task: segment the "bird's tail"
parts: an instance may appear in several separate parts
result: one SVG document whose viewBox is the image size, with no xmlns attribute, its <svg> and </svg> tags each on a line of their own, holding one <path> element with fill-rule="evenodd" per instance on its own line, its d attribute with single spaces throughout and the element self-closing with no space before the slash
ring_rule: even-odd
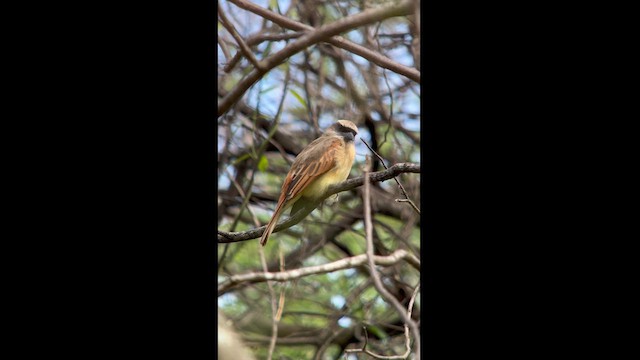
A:
<svg viewBox="0 0 640 360">
<path fill-rule="evenodd" d="M 263 233 L 260 240 L 260 245 L 265 246 L 268 239 L 268 238 L 274 229 L 280 217 L 283 210 L 283 202 L 279 202 L 277 206 L 271 219 L 267 225 L 264 232 Z"/>
</svg>

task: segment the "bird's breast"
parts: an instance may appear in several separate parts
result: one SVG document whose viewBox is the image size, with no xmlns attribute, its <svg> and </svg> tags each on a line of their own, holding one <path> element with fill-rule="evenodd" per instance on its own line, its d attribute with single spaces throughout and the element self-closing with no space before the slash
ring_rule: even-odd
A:
<svg viewBox="0 0 640 360">
<path fill-rule="evenodd" d="M 321 175 L 302 192 L 302 196 L 307 197 L 316 197 L 324 193 L 329 186 L 342 182 L 348 178 L 355 156 L 355 148 L 353 142 L 348 142 L 345 147 L 342 148 L 342 151 L 337 151 L 334 160 L 334 166 L 332 169 Z"/>
</svg>

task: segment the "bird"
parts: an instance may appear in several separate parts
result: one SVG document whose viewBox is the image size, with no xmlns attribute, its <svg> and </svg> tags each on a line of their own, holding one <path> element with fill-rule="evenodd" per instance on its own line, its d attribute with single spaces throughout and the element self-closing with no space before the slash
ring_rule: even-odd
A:
<svg viewBox="0 0 640 360">
<path fill-rule="evenodd" d="M 269 237 L 282 213 L 289 208 L 293 208 L 290 214 L 294 214 L 308 202 L 318 200 L 329 186 L 346 180 L 349 174 L 355 158 L 355 137 L 358 132 L 357 126 L 349 120 L 339 120 L 325 130 L 323 134 L 312 142 L 297 155 L 283 183 L 279 199 L 273 214 L 261 237 L 260 244 L 265 246 Z"/>
</svg>

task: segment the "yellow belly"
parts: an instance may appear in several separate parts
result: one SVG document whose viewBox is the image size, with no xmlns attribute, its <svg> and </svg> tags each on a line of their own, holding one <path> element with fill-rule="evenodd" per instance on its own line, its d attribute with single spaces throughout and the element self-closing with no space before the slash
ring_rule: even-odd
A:
<svg viewBox="0 0 640 360">
<path fill-rule="evenodd" d="M 306 187 L 306 188 L 301 194 L 301 196 L 309 198 L 314 198 L 324 193 L 329 186 L 335 184 L 342 182 L 347 179 L 352 166 L 355 154 L 355 148 L 353 143 L 346 145 L 346 154 L 342 154 L 343 156 L 336 157 L 335 162 L 336 166 L 334 168 L 320 176 L 314 181 Z"/>
</svg>

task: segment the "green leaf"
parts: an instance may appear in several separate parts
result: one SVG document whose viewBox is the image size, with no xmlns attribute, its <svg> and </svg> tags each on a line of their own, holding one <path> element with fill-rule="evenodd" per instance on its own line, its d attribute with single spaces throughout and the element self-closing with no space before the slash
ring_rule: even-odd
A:
<svg viewBox="0 0 640 360">
<path fill-rule="evenodd" d="M 369 333 L 374 335 L 379 338 L 382 339 L 388 338 L 389 336 L 383 329 L 374 325 L 369 325 L 368 327 L 367 325 L 367 330 Z"/>
<path fill-rule="evenodd" d="M 276 88 L 277 86 L 278 85 L 274 85 L 260 91 L 260 94 L 264 94 Z"/>
<path fill-rule="evenodd" d="M 294 96 L 305 108 L 307 107 L 307 103 L 306 102 L 295 90 L 291 89 L 289 90 Z"/>
<path fill-rule="evenodd" d="M 248 153 L 245 153 L 236 159 L 233 163 L 233 165 L 237 165 L 242 162 L 251 157 L 252 156 Z"/>
<path fill-rule="evenodd" d="M 268 167 L 268 161 L 265 155 L 263 155 L 260 159 L 258 165 L 258 170 L 261 172 L 265 172 Z"/>
<path fill-rule="evenodd" d="M 263 58 L 265 58 L 270 54 L 273 42 L 268 42 L 266 47 L 264 51 L 263 52 Z"/>
</svg>

